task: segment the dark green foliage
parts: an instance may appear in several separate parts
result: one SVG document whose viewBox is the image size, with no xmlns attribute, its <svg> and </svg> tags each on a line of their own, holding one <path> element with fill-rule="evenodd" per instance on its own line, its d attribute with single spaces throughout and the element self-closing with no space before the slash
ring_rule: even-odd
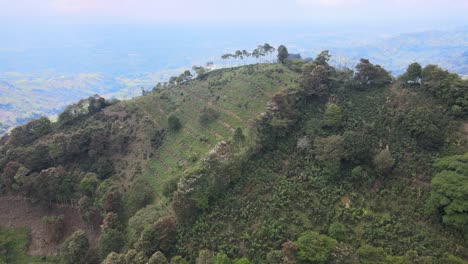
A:
<svg viewBox="0 0 468 264">
<path fill-rule="evenodd" d="M 331 224 L 328 230 L 328 232 L 329 236 L 339 241 L 345 241 L 346 239 L 346 232 L 347 232 L 346 228 L 342 223 L 338 222 L 335 222 Z"/>
<path fill-rule="evenodd" d="M 403 85 L 408 86 L 418 86 L 421 84 L 422 72 L 422 68 L 420 64 L 415 62 L 409 65 L 405 73 L 399 77 L 399 80 L 403 81 Z"/>
<path fill-rule="evenodd" d="M 312 231 L 309 231 L 302 233 L 297 242 L 298 248 L 299 246 L 298 257 L 300 263 L 324 263 L 328 260 L 331 253 L 337 243 L 335 239 L 317 233 Z"/>
<path fill-rule="evenodd" d="M 372 156 L 374 145 L 374 140 L 372 136 L 364 131 L 360 130 L 361 131 L 351 131 L 347 130 L 343 135 L 344 143 L 344 150 L 346 159 L 357 163 L 360 162 L 365 162 L 370 160 Z"/>
<path fill-rule="evenodd" d="M 106 257 L 109 253 L 114 252 L 119 253 L 125 243 L 124 238 L 122 231 L 116 229 L 112 229 L 111 228 L 104 230 L 104 231 L 101 235 L 100 241 L 99 244 L 99 254 L 101 258 L 102 259 L 107 258 Z"/>
<path fill-rule="evenodd" d="M 445 131 L 444 127 L 446 124 L 447 117 L 432 109 L 417 107 L 410 110 L 402 116 L 401 124 L 401 128 L 407 131 L 412 137 L 416 139 L 419 145 L 423 148 L 431 150 L 440 148 L 444 142 L 445 135 Z"/>
<path fill-rule="evenodd" d="M 157 251 L 160 251 L 166 255 L 171 255 L 174 249 L 177 233 L 175 220 L 172 216 L 167 216 L 159 219 L 152 225 L 150 225 L 144 228 L 138 241 L 135 246 L 138 250 L 144 252 L 147 256 L 151 256 L 153 254 Z"/>
<path fill-rule="evenodd" d="M 77 179 L 68 173 L 65 169 L 61 167 L 56 168 L 54 167 L 49 168 L 49 169 L 41 171 L 34 180 L 34 191 L 32 194 L 33 197 L 40 201 L 46 202 L 53 201 L 66 201 L 72 198 L 75 192 L 74 188 Z"/>
<path fill-rule="evenodd" d="M 277 58 L 278 62 L 284 64 L 289 55 L 287 48 L 283 45 L 280 45 L 277 50 L 278 50 Z"/>
<path fill-rule="evenodd" d="M 377 264 L 375 263 L 383 264 L 387 263 L 387 255 L 383 249 L 384 248 L 378 248 L 367 245 L 363 245 L 356 252 L 359 258 L 360 263 L 365 264 Z"/>
<path fill-rule="evenodd" d="M 451 226 L 461 231 L 466 236 L 468 233 L 468 152 L 462 155 L 451 156 L 438 160 L 434 165 L 436 172 L 431 182 L 432 187 L 430 197 L 428 201 L 428 208 L 430 209 L 441 217 L 444 224 Z"/>
<path fill-rule="evenodd" d="M 71 235 L 63 244 L 60 251 L 60 254 L 64 264 L 79 264 L 83 263 L 84 264 L 88 263 L 87 258 L 88 251 L 90 246 L 86 233 L 82 231 L 77 231 Z"/>
<path fill-rule="evenodd" d="M 355 75 L 355 79 L 359 82 L 361 87 L 365 89 L 368 87 L 373 87 L 377 86 L 378 87 L 387 84 L 391 83 L 392 79 L 389 73 L 379 65 L 375 65 L 371 63 L 366 59 L 361 59 L 359 64 L 355 66 L 357 71 Z"/>
<path fill-rule="evenodd" d="M 95 224 L 100 222 L 101 218 L 99 209 L 93 204 L 93 200 L 86 196 L 82 196 L 78 202 L 80 217 L 87 223 L 93 223 Z"/>
<path fill-rule="evenodd" d="M 326 96 L 330 94 L 329 87 L 329 75 L 330 70 L 326 66 L 320 65 L 311 64 L 307 64 L 302 67 L 302 76 L 301 83 L 303 88 L 307 95 L 312 96 Z"/>
<path fill-rule="evenodd" d="M 245 142 L 246 139 L 244 134 L 243 133 L 241 128 L 237 128 L 234 133 L 233 136 L 233 144 L 237 146 L 242 146 Z"/>
<path fill-rule="evenodd" d="M 181 122 L 180 122 L 179 118 L 173 115 L 170 115 L 168 119 L 168 125 L 170 130 L 173 131 L 179 131 L 182 126 Z"/>
<path fill-rule="evenodd" d="M 109 213 L 107 212 L 121 213 L 122 211 L 123 204 L 122 199 L 120 192 L 113 190 L 106 192 L 103 200 L 102 205 L 104 212 Z"/>
<path fill-rule="evenodd" d="M 147 182 L 147 181 L 139 177 L 129 188 L 125 194 L 124 199 L 125 203 L 126 213 L 130 216 L 140 209 L 153 202 L 154 198 L 154 191 L 151 187 Z"/>
<path fill-rule="evenodd" d="M 52 131 L 52 126 L 50 120 L 46 117 L 41 117 L 41 118 L 33 120 L 29 122 L 22 126 L 17 127 L 13 129 L 8 139 L 8 143 L 17 146 L 23 146 L 28 144 L 32 142 L 42 136 Z"/>
<path fill-rule="evenodd" d="M 59 115 L 58 120 L 59 125 L 62 126 L 71 124 L 76 121 L 80 120 L 82 118 L 95 113 L 107 106 L 105 99 L 97 95 L 82 100 L 77 103 L 69 106 Z"/>
</svg>

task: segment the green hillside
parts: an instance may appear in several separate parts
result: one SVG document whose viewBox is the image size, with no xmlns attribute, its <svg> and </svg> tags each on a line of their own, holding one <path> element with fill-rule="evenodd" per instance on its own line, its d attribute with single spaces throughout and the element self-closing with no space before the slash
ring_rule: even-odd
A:
<svg viewBox="0 0 468 264">
<path fill-rule="evenodd" d="M 434 65 L 412 64 L 403 76 L 393 77 L 383 68 L 362 58 L 355 70 L 329 66 L 329 52 L 322 52 L 311 62 L 287 58 L 287 48 L 278 48 L 281 63 L 252 65 L 211 71 L 191 78 L 188 72 L 142 96 L 128 101 L 107 101 L 96 95 L 67 108 L 53 124 L 44 117 L 17 128 L 0 140 L 0 189 L 4 194 L 27 196 L 41 206 L 58 203 L 74 205 L 85 222 L 101 231 L 98 247 L 90 246 L 85 234 L 80 232 L 59 241 L 63 263 L 169 263 L 212 263 L 463 263 L 468 257 L 467 240 L 468 236 L 467 141 L 468 82 Z"/>
</svg>

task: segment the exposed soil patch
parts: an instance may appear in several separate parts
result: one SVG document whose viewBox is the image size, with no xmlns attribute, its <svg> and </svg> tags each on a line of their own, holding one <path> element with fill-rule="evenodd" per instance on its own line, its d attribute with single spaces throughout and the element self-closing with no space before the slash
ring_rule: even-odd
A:
<svg viewBox="0 0 468 264">
<path fill-rule="evenodd" d="M 60 244 L 65 240 L 63 239 L 58 243 L 51 242 L 47 240 L 47 231 L 42 223 L 42 217 L 53 215 L 64 215 L 65 226 L 64 233 L 64 239 L 75 231 L 81 229 L 87 232 L 91 245 L 94 246 L 97 244 L 99 237 L 99 227 L 94 227 L 83 222 L 80 217 L 78 209 L 68 206 L 53 205 L 49 208 L 33 204 L 28 200 L 21 197 L 13 196 L 0 196 L 0 227 L 25 227 L 30 228 L 31 232 L 30 242 L 27 249 L 27 254 L 34 256 L 52 256 L 57 255 Z"/>
</svg>

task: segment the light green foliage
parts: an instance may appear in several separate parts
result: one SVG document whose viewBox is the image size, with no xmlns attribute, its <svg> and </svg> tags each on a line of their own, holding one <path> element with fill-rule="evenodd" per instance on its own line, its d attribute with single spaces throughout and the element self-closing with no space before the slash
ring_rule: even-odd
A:
<svg viewBox="0 0 468 264">
<path fill-rule="evenodd" d="M 126 264 L 124 258 L 122 254 L 119 254 L 115 252 L 109 253 L 102 263 L 103 264 Z"/>
<path fill-rule="evenodd" d="M 129 189 L 125 194 L 124 200 L 125 202 L 126 213 L 129 215 L 133 215 L 137 211 L 142 208 L 143 208 L 147 205 L 152 203 L 154 199 L 154 191 L 144 178 L 139 178 L 134 182 L 133 182 Z"/>
<path fill-rule="evenodd" d="M 283 262 L 283 255 L 281 251 L 279 250 L 274 250 L 269 252 L 266 257 L 266 263 L 269 264 L 279 264 Z"/>
<path fill-rule="evenodd" d="M 151 256 L 148 262 L 148 264 L 168 264 L 167 258 L 166 258 L 162 252 L 158 251 Z"/>
<path fill-rule="evenodd" d="M 384 248 L 379 248 L 373 247 L 369 245 L 363 245 L 356 252 L 359 258 L 360 263 L 365 264 L 385 264 L 387 259 L 387 255 L 383 249 Z"/>
<path fill-rule="evenodd" d="M 133 249 L 129 249 L 125 254 L 123 254 L 124 263 L 129 264 L 147 264 L 148 260 L 148 259 L 144 253 L 140 251 L 137 251 Z"/>
<path fill-rule="evenodd" d="M 441 215 L 443 223 L 456 228 L 462 231 L 466 236 L 468 233 L 468 152 L 462 155 L 451 156 L 438 160 L 434 165 L 436 172 L 431 182 L 432 187 L 430 197 L 428 201 L 428 207 L 435 212 L 439 211 Z"/>
<path fill-rule="evenodd" d="M 101 259 L 104 259 L 109 253 L 114 252 L 120 252 L 120 251 L 124 245 L 125 242 L 124 237 L 122 231 L 115 229 L 106 229 L 102 234 L 100 239 L 99 246 L 99 254 L 101 257 Z"/>
<path fill-rule="evenodd" d="M 323 138 L 315 138 L 313 146 L 313 153 L 315 154 L 315 158 L 320 161 L 338 161 L 344 157 L 344 141 L 342 137 L 337 135 L 327 137 Z"/>
<path fill-rule="evenodd" d="M 88 196 L 90 197 L 94 196 L 94 194 L 100 182 L 97 178 L 96 174 L 94 173 L 87 173 L 84 178 L 80 181 L 79 185 L 81 190 L 83 194 Z"/>
<path fill-rule="evenodd" d="M 226 254 L 222 253 L 217 253 L 213 258 L 213 264 L 231 264 L 232 262 Z"/>
<path fill-rule="evenodd" d="M 87 263 L 87 255 L 90 245 L 86 233 L 82 231 L 77 231 L 71 235 L 63 244 L 61 248 L 60 253 L 63 263 L 68 264 L 83 264 Z"/>
<path fill-rule="evenodd" d="M 29 236 L 30 232 L 25 228 L 8 228 L 0 227 L 0 264 L 21 263 L 32 263 L 37 264 L 41 263 L 48 264 L 57 263 L 61 263 L 57 257 L 49 256 L 47 257 L 29 256 L 26 252 L 27 243 L 29 243 Z"/>
<path fill-rule="evenodd" d="M 326 106 L 325 112 L 322 121 L 322 126 L 329 128 L 336 129 L 340 127 L 343 119 L 343 116 L 341 108 L 337 105 L 332 103 Z"/>
<path fill-rule="evenodd" d="M 391 170 L 395 163 L 395 159 L 393 158 L 391 153 L 389 149 L 387 148 L 379 152 L 374 158 L 374 164 L 375 168 L 378 172 L 383 174 L 387 173 Z"/>
<path fill-rule="evenodd" d="M 326 263 L 332 251 L 337 244 L 336 240 L 327 236 L 319 234 L 316 232 L 308 231 L 301 234 L 301 235 L 298 239 L 297 244 L 299 248 L 298 254 L 298 258 L 301 263 Z"/>
<path fill-rule="evenodd" d="M 170 262 L 170 264 L 188 264 L 188 263 L 185 259 L 180 256 L 176 256 L 172 257 L 172 258 Z"/>
<path fill-rule="evenodd" d="M 214 257 L 212 252 L 208 250 L 201 250 L 200 249 L 199 254 L 195 262 L 195 264 L 212 264 L 213 260 L 213 256 Z"/>
<path fill-rule="evenodd" d="M 251 264 L 251 262 L 246 258 L 240 258 L 242 259 L 238 259 L 233 262 L 233 264 Z"/>
</svg>

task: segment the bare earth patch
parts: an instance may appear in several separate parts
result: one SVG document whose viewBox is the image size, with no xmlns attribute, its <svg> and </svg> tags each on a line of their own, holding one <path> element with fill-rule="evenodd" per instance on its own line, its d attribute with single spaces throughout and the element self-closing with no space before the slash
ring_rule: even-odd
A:
<svg viewBox="0 0 468 264">
<path fill-rule="evenodd" d="M 33 204 L 30 201 L 18 196 L 0 196 L 0 227 L 23 227 L 30 228 L 31 232 L 30 242 L 27 249 L 27 254 L 33 256 L 53 256 L 57 255 L 60 244 L 70 235 L 75 231 L 80 229 L 86 231 L 92 247 L 97 245 L 100 231 L 98 227 L 94 227 L 83 222 L 81 219 L 77 208 L 66 206 L 53 205 L 49 208 Z M 58 243 L 51 242 L 47 240 L 47 232 L 42 223 L 42 217 L 53 215 L 64 215 L 65 226 L 64 233 L 64 238 Z"/>
</svg>

